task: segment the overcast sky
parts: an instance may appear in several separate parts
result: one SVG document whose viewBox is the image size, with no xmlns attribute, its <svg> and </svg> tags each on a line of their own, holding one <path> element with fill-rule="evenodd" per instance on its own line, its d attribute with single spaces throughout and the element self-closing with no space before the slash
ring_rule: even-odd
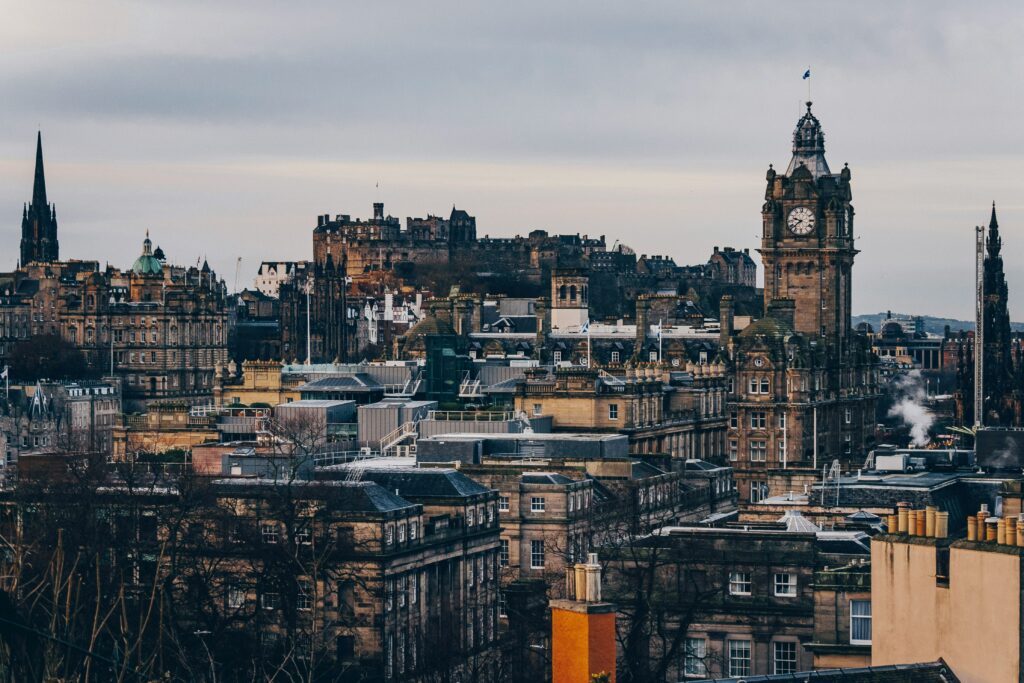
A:
<svg viewBox="0 0 1024 683">
<path fill-rule="evenodd" d="M 446 213 L 454 203 L 477 217 L 479 234 L 510 235 L 538 228 L 621 240 L 641 254 L 666 253 L 681 263 L 704 262 L 715 245 L 757 248 L 766 166 L 786 167 L 792 132 L 807 93 L 802 71 L 812 68 L 812 94 L 833 171 L 851 164 L 860 253 L 854 273 L 854 312 L 899 311 L 972 317 L 973 225 L 987 221 L 991 201 L 996 200 L 1003 231 L 1013 319 L 1024 319 L 1024 68 L 1024 4 L 1017 2 L 595 2 L 369 2 L 171 1 L 4 2 L 0 33 L 0 218 L 0 270 L 16 265 L 22 204 L 30 199 L 35 130 L 42 127 L 49 197 L 57 204 L 62 258 L 92 258 L 127 268 L 139 252 L 146 228 L 172 261 L 191 264 L 205 255 L 232 287 L 237 256 L 244 259 L 238 286 L 250 285 L 260 260 L 308 258 L 317 213 L 368 215 L 377 199 L 396 217 Z"/>
</svg>

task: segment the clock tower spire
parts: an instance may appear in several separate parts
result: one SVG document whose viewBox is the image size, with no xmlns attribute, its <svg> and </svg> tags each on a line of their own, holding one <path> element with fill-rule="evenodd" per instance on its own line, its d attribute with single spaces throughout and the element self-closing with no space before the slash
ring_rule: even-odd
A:
<svg viewBox="0 0 1024 683">
<path fill-rule="evenodd" d="M 767 176 L 767 185 L 762 213 L 763 227 L 761 254 L 765 270 L 765 310 L 776 299 L 792 299 L 795 305 L 794 331 L 812 338 L 818 338 L 840 350 L 848 347 L 851 330 L 851 271 L 856 251 L 854 247 L 851 173 L 847 165 L 837 174 L 832 173 L 825 157 L 824 135 L 819 121 L 811 110 L 812 102 L 806 102 L 807 110 L 797 123 L 793 136 L 792 156 L 785 174 L 778 174 L 770 166 Z"/>
</svg>

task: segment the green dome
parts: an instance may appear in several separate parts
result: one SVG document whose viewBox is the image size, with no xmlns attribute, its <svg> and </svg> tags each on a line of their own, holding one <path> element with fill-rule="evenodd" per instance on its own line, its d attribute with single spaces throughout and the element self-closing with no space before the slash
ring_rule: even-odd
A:
<svg viewBox="0 0 1024 683">
<path fill-rule="evenodd" d="M 131 269 L 133 273 L 146 276 L 159 275 L 162 273 L 162 263 L 152 254 L 152 246 L 147 230 L 146 237 L 143 243 L 143 253 L 135 261 Z"/>
</svg>

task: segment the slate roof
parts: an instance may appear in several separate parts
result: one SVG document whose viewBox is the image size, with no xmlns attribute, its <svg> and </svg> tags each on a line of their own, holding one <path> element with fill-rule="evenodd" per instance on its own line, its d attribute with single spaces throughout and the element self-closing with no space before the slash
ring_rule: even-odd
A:
<svg viewBox="0 0 1024 683">
<path fill-rule="evenodd" d="M 382 387 L 375 379 L 366 373 L 358 373 L 350 375 L 320 378 L 306 383 L 297 388 L 298 392 L 361 391 L 368 391 Z"/>
<path fill-rule="evenodd" d="M 487 493 L 491 490 L 479 484 L 457 470 L 448 468 L 404 468 L 374 469 L 370 467 L 363 471 L 362 478 L 374 482 L 390 491 L 397 489 L 401 496 L 411 498 L 440 498 L 469 497 Z"/>
<path fill-rule="evenodd" d="M 555 473 L 525 473 L 522 477 L 522 482 L 530 484 L 548 484 L 565 485 L 575 483 L 572 479 L 563 475 Z"/>
<path fill-rule="evenodd" d="M 277 486 L 288 486 L 295 497 L 302 498 L 326 500 L 331 508 L 351 512 L 389 512 L 417 507 L 415 504 L 372 481 L 366 481 L 364 476 L 364 481 L 315 481 L 295 480 L 286 482 L 269 479 L 220 479 L 212 482 L 222 495 L 243 494 L 257 494 Z"/>
<path fill-rule="evenodd" d="M 837 669 L 829 669 L 791 674 L 748 676 L 737 678 L 705 679 L 687 683 L 737 683 L 742 680 L 751 683 L 782 683 L 786 682 L 797 683 L 959 683 L 959 679 L 941 658 L 936 662 Z"/>
</svg>

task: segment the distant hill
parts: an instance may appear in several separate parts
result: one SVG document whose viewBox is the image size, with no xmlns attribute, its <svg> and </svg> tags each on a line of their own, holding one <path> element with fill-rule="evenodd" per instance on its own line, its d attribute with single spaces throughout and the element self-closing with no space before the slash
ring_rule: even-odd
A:
<svg viewBox="0 0 1024 683">
<path fill-rule="evenodd" d="M 925 332 L 942 336 L 947 325 L 954 331 L 965 330 L 974 330 L 974 320 L 968 321 L 924 315 L 920 316 L 924 321 Z M 874 314 L 855 315 L 851 317 L 854 327 L 862 322 L 870 324 L 877 331 L 887 316 L 886 311 Z M 1015 331 L 1024 331 L 1024 322 L 1013 322 L 1010 327 Z M 913 314 L 899 313 L 894 312 L 891 317 L 898 318 L 907 318 L 914 317 Z"/>
</svg>

